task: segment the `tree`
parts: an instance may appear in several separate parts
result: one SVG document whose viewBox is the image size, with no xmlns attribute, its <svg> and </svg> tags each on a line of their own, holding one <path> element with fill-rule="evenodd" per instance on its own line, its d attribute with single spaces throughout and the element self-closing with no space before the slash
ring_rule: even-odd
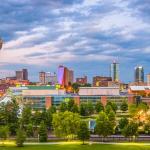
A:
<svg viewBox="0 0 150 150">
<path fill-rule="evenodd" d="M 122 132 L 122 133 L 125 137 L 129 137 L 129 138 L 133 139 L 133 137 L 138 135 L 138 124 L 132 121 L 133 122 L 131 122 L 126 126 L 124 128 Z"/>
<path fill-rule="evenodd" d="M 73 83 L 72 86 L 73 89 L 75 93 L 78 93 L 79 89 L 79 88 L 81 85 L 77 83 Z"/>
<path fill-rule="evenodd" d="M 26 135 L 24 131 L 20 128 L 17 130 L 16 140 L 16 144 L 18 147 L 22 147 L 24 142 L 25 142 L 26 138 Z"/>
<path fill-rule="evenodd" d="M 40 125 L 42 119 L 41 112 L 36 110 L 34 114 L 33 115 L 33 125 L 37 127 L 39 125 Z"/>
<path fill-rule="evenodd" d="M 114 128 L 116 125 L 116 117 L 114 111 L 110 111 L 109 115 L 108 113 L 108 118 Z"/>
<path fill-rule="evenodd" d="M 27 137 L 33 137 L 34 134 L 33 129 L 33 125 L 31 123 L 27 125 L 26 130 Z"/>
<path fill-rule="evenodd" d="M 26 126 L 31 123 L 31 116 L 32 118 L 31 108 L 29 106 L 25 106 L 23 109 L 21 118 L 21 122 L 22 126 Z"/>
<path fill-rule="evenodd" d="M 12 97 L 12 101 L 5 104 L 4 107 L 3 112 L 4 110 L 3 114 L 4 112 L 4 119 L 3 117 L 4 121 L 4 125 L 7 125 L 9 129 L 11 135 L 16 135 L 16 130 L 18 127 L 18 119 L 19 121 L 18 117 L 19 107 L 16 101 L 16 97 Z"/>
<path fill-rule="evenodd" d="M 123 101 L 120 107 L 121 110 L 123 111 L 127 111 L 128 109 L 128 105 L 126 101 Z"/>
<path fill-rule="evenodd" d="M 53 114 L 54 113 L 56 113 L 56 107 L 54 106 L 52 106 L 47 110 Z"/>
<path fill-rule="evenodd" d="M 39 131 L 39 141 L 42 142 L 47 142 L 47 129 L 45 124 L 43 120 L 40 124 Z"/>
<path fill-rule="evenodd" d="M 88 102 L 87 105 L 87 107 L 88 115 L 92 115 L 94 111 L 94 108 L 92 102 Z"/>
<path fill-rule="evenodd" d="M 78 105 L 76 104 L 74 104 L 72 110 L 73 113 L 78 113 L 79 111 Z"/>
<path fill-rule="evenodd" d="M 82 116 L 86 116 L 87 114 L 87 108 L 86 104 L 82 103 L 80 105 L 80 115 Z"/>
<path fill-rule="evenodd" d="M 140 105 L 132 104 L 129 106 L 129 112 L 132 117 L 137 116 L 138 113 L 140 112 L 144 112 L 144 113 L 148 111 L 148 107 L 149 108 L 147 104 L 143 103 L 138 104 Z"/>
<path fill-rule="evenodd" d="M 105 112 L 100 112 L 100 113 L 96 121 L 96 129 L 95 127 L 96 132 L 98 135 L 102 135 L 103 137 L 107 137 L 109 135 L 113 134 L 114 130 L 114 129 L 111 122 L 109 120 Z"/>
<path fill-rule="evenodd" d="M 106 109 L 108 106 L 111 106 L 112 110 L 116 113 L 116 112 L 118 108 L 116 103 L 109 101 L 108 101 L 106 105 Z"/>
<path fill-rule="evenodd" d="M 106 105 L 105 108 L 105 113 L 108 114 L 112 111 L 113 111 L 111 105 Z"/>
<path fill-rule="evenodd" d="M 113 102 L 111 105 L 112 108 L 115 113 L 116 113 L 116 112 L 118 109 L 117 104 Z"/>
<path fill-rule="evenodd" d="M 68 111 L 72 111 L 71 112 L 73 111 L 74 101 L 73 99 L 69 99 L 68 104 Z"/>
<path fill-rule="evenodd" d="M 59 137 L 62 137 L 69 138 L 69 136 L 72 137 L 77 134 L 77 132 L 79 128 L 80 122 L 80 118 L 79 114 L 71 112 L 65 111 L 67 112 L 60 112 L 53 115 L 53 122 L 52 120 L 55 135 Z"/>
<path fill-rule="evenodd" d="M 66 102 L 63 102 L 61 103 L 59 108 L 60 112 L 64 112 L 68 110 L 68 107 Z"/>
<path fill-rule="evenodd" d="M 83 141 L 83 145 L 84 143 L 84 141 L 89 139 L 90 137 L 90 133 L 87 125 L 85 121 L 82 121 L 80 124 L 78 132 L 78 134 L 77 134 L 79 139 Z"/>
<path fill-rule="evenodd" d="M 48 117 L 46 108 L 44 108 L 41 113 L 41 123 L 43 121 L 46 125 Z"/>
<path fill-rule="evenodd" d="M 123 130 L 125 126 L 127 126 L 129 121 L 128 120 L 126 117 L 122 117 L 119 121 L 119 129 L 122 131 Z"/>
<path fill-rule="evenodd" d="M 50 109 L 48 109 L 46 113 L 46 118 L 45 123 L 47 127 L 47 129 L 49 129 L 50 130 L 52 126 L 52 125 L 53 111 Z"/>
<path fill-rule="evenodd" d="M 144 125 L 144 129 L 145 133 L 149 135 L 150 133 L 150 122 L 149 122 Z"/>
<path fill-rule="evenodd" d="M 6 140 L 9 134 L 9 130 L 8 126 L 1 126 L 0 129 L 0 138 L 3 138 L 1 139 Z"/>
<path fill-rule="evenodd" d="M 98 101 L 95 106 L 95 109 L 98 114 L 100 111 L 104 111 L 104 107 L 102 103 Z"/>
</svg>

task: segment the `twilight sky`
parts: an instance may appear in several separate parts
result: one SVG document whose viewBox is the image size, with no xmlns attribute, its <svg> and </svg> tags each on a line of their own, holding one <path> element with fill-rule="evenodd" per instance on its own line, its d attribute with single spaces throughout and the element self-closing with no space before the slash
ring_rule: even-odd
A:
<svg viewBox="0 0 150 150">
<path fill-rule="evenodd" d="M 109 76 L 109 70 L 110 64 L 114 59 L 120 62 L 120 79 L 127 82 L 133 80 L 134 68 L 137 65 L 144 65 L 145 73 L 150 73 L 150 0 L 5 0 L 0 3 L 0 36 L 4 41 L 3 49 L 0 53 L 0 72 L 1 76 L 13 74 L 13 70 L 25 68 L 29 68 L 30 80 L 38 80 L 38 72 L 42 70 L 52 72 L 57 72 L 57 67 L 59 64 L 63 64 L 74 70 L 76 76 L 88 75 L 90 81 L 93 75 L 104 75 Z"/>
</svg>

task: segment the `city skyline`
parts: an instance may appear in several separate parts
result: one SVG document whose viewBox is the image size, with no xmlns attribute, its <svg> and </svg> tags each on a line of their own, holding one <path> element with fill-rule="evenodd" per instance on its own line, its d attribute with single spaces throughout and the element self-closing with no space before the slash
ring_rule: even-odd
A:
<svg viewBox="0 0 150 150">
<path fill-rule="evenodd" d="M 2 38 L 4 42 L 3 47 L 0 53 L 0 72 L 11 72 L 14 70 L 18 70 L 21 68 L 28 68 L 30 75 L 28 79 L 38 81 L 38 74 L 41 70 L 55 72 L 57 67 L 61 64 L 73 69 L 76 77 L 87 75 L 90 79 L 93 76 L 98 75 L 109 76 L 109 66 L 113 60 L 117 60 L 120 65 L 120 80 L 124 82 L 134 81 L 134 66 L 141 65 L 144 67 L 145 75 L 150 72 L 149 64 L 150 42 L 149 5 L 148 1 L 133 0 L 135 1 L 111 0 L 106 1 L 98 0 L 93 1 L 87 0 L 75 0 L 71 1 L 67 0 L 57 1 L 59 0 L 51 1 L 46 0 L 43 2 L 37 0 L 33 2 L 26 0 L 21 1 L 17 0 L 10 1 L 6 0 L 4 3 L 0 3 L 1 11 L 1 18 L 0 38 Z"/>
</svg>

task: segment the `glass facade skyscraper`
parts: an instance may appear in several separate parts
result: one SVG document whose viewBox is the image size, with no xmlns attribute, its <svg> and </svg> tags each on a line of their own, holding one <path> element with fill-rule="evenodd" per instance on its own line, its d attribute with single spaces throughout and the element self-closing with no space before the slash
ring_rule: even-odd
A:
<svg viewBox="0 0 150 150">
<path fill-rule="evenodd" d="M 112 81 L 119 82 L 119 63 L 114 62 L 111 64 L 111 68 L 110 72 L 112 80 Z"/>
<path fill-rule="evenodd" d="M 135 82 L 144 82 L 144 68 L 142 66 L 139 66 L 135 67 Z"/>
</svg>

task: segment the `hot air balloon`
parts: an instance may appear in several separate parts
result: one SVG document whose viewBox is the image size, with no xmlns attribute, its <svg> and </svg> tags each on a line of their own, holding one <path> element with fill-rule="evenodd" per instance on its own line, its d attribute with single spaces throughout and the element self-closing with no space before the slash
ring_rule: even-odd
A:
<svg viewBox="0 0 150 150">
<path fill-rule="evenodd" d="M 3 41 L 4 40 L 0 39 L 0 51 L 2 49 Z"/>
</svg>

